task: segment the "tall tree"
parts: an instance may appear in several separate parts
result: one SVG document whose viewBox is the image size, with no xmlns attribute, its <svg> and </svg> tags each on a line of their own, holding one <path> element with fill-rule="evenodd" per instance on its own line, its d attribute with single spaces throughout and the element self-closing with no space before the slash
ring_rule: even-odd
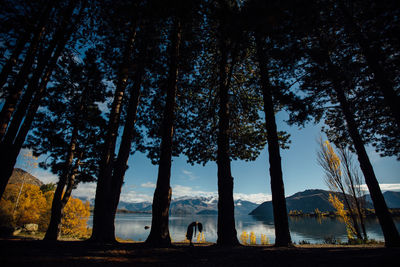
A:
<svg viewBox="0 0 400 267">
<path fill-rule="evenodd" d="M 181 40 L 181 11 L 178 6 L 175 6 L 172 28 L 170 31 L 170 48 L 169 46 L 170 55 L 168 67 L 168 79 L 166 83 L 166 97 L 161 128 L 161 140 L 159 165 L 156 189 L 154 193 L 152 209 L 152 224 L 150 233 L 145 242 L 152 246 L 169 246 L 171 242 L 168 225 L 169 219 L 169 209 L 172 192 L 170 184 L 172 153 L 172 146 L 174 127 L 175 111 L 178 73 L 179 69 L 180 46 Z"/>
<path fill-rule="evenodd" d="M 102 146 L 102 128 L 106 125 L 96 102 L 105 102 L 105 86 L 103 82 L 103 76 L 96 63 L 97 58 L 94 50 L 90 49 L 86 52 L 83 63 L 75 62 L 72 56 L 64 57 L 57 70 L 54 81 L 55 86 L 50 88 L 43 105 L 45 112 L 39 112 L 33 126 L 34 130 L 27 139 L 26 145 L 31 148 L 37 154 L 48 154 L 48 158 L 40 165 L 46 168 L 50 166 L 52 172 L 59 175 L 59 179 L 53 198 L 50 224 L 44 240 L 56 240 L 60 230 L 60 224 L 64 208 L 70 197 L 72 190 L 81 182 L 93 181 L 96 176 L 99 152 Z"/>
<path fill-rule="evenodd" d="M 136 41 L 136 36 L 139 22 L 138 11 L 138 3 L 134 3 L 128 2 L 114 5 L 113 1 L 104 1 L 101 14 L 104 21 L 103 30 L 106 34 L 108 49 L 115 49 L 119 51 L 119 54 L 111 59 L 111 69 L 117 69 L 116 74 L 112 77 L 115 81 L 116 86 L 113 100 L 108 120 L 107 131 L 104 147 L 101 156 L 95 201 L 95 207 L 93 217 L 93 230 L 90 240 L 94 242 L 115 242 L 115 233 L 114 222 L 116 209 L 118 204 L 119 196 L 126 168 L 126 164 L 130 151 L 130 146 L 133 136 L 133 128 L 136 118 L 136 111 L 139 100 L 141 81 L 141 63 L 137 62 L 138 67 L 136 70 L 135 84 L 131 92 L 130 97 L 127 118 L 117 160 L 114 156 L 117 145 L 118 132 L 120 124 L 124 97 L 131 73 Z M 113 39 L 116 35 L 120 38 Z M 117 167 L 122 169 L 116 170 Z"/>
</svg>

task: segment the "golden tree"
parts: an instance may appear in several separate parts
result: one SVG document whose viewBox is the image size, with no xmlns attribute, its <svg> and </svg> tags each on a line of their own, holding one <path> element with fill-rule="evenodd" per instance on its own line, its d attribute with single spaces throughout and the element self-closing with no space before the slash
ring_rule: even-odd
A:
<svg viewBox="0 0 400 267">
<path fill-rule="evenodd" d="M 88 235 L 87 221 L 88 221 L 90 214 L 90 205 L 88 201 L 84 203 L 80 199 L 76 198 L 70 198 L 64 210 L 64 216 L 61 222 L 61 234 L 76 237 L 84 237 Z"/>
<path fill-rule="evenodd" d="M 35 185 L 29 184 L 25 184 L 23 187 L 22 184 L 8 184 L 0 204 L 1 207 L 0 212 L 2 218 L 3 224 L 5 223 L 11 226 L 22 226 L 30 223 L 39 224 L 41 216 L 46 210 L 46 200 L 39 187 Z"/>
<path fill-rule="evenodd" d="M 343 201 L 348 212 L 348 217 L 352 220 L 348 222 L 352 224 L 353 234 L 357 239 L 363 240 L 367 240 L 367 237 L 364 220 L 364 216 L 361 191 L 360 192 L 361 179 L 358 170 L 353 163 L 352 156 L 349 150 L 342 147 L 338 147 L 339 153 L 338 157 L 329 141 L 322 142 L 321 138 L 319 142 L 320 146 L 320 150 L 318 153 L 318 163 L 324 170 L 326 183 L 331 190 L 337 192 L 341 195 Z"/>
</svg>

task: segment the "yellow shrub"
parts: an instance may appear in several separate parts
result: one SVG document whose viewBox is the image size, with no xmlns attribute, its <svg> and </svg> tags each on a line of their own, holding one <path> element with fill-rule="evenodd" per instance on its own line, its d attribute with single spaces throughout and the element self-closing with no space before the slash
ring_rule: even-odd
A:
<svg viewBox="0 0 400 267">
<path fill-rule="evenodd" d="M 70 198 L 67 204 L 64 209 L 64 215 L 61 222 L 61 235 L 68 235 L 78 237 L 83 237 L 87 235 L 87 222 L 89 218 L 90 214 L 90 206 L 89 202 L 83 203 L 80 199 L 74 198 Z"/>
</svg>

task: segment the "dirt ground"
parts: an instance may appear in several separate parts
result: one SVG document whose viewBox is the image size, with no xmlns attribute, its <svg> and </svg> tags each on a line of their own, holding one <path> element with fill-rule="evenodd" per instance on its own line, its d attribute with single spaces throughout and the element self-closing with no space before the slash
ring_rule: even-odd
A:
<svg viewBox="0 0 400 267">
<path fill-rule="evenodd" d="M 123 243 L 112 245 L 101 245 L 80 241 L 62 241 L 49 243 L 38 240 L 26 240 L 18 239 L 10 240 L 2 239 L 0 243 L 0 266 L 55 266 L 59 267 L 66 266 L 196 266 L 204 265 L 209 266 L 292 266 L 296 267 L 307 266 L 399 266 L 400 248 L 385 248 L 381 245 L 365 246 L 299 245 L 293 248 L 275 248 L 271 246 L 246 246 L 231 248 L 223 248 L 210 244 L 192 247 L 182 243 L 174 243 L 174 247 L 157 249 L 147 248 L 141 243 Z"/>
</svg>

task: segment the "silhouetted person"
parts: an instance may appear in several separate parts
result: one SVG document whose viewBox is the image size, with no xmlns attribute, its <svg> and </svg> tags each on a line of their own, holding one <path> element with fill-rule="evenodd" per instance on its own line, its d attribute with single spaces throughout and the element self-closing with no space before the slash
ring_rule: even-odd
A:
<svg viewBox="0 0 400 267">
<path fill-rule="evenodd" d="M 186 237 L 190 242 L 190 246 L 193 246 L 192 240 L 193 236 L 193 229 L 194 231 L 194 236 L 196 236 L 196 232 L 197 228 L 200 234 L 201 233 L 203 229 L 203 228 L 202 224 L 196 221 L 197 222 L 193 222 L 188 226 L 187 231 Z"/>
</svg>

